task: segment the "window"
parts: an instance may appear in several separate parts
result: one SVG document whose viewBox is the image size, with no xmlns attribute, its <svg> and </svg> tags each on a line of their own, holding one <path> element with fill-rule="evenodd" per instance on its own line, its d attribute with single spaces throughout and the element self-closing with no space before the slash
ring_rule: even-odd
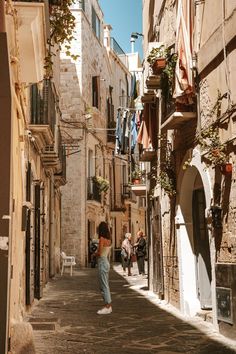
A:
<svg viewBox="0 0 236 354">
<path fill-rule="evenodd" d="M 100 21 L 93 7 L 92 8 L 92 27 L 95 34 L 98 39 L 100 40 Z"/>
<path fill-rule="evenodd" d="M 100 76 L 96 76 L 92 77 L 92 106 L 97 108 L 100 109 Z"/>
</svg>

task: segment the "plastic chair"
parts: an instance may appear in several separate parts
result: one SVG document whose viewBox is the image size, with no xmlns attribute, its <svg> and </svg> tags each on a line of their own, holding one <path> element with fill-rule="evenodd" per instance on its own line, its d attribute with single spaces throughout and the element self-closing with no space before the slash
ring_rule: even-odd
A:
<svg viewBox="0 0 236 354">
<path fill-rule="evenodd" d="M 76 265 L 75 258 L 74 256 L 68 256 L 64 253 L 66 252 L 61 252 L 62 262 L 61 276 L 62 276 L 64 272 L 64 268 L 66 267 L 70 267 L 70 274 L 72 277 L 73 267 L 74 266 Z"/>
</svg>

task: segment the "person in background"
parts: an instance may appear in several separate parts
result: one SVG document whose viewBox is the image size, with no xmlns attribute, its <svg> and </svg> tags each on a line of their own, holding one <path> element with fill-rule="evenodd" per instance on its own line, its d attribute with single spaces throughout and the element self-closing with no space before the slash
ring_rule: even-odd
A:
<svg viewBox="0 0 236 354">
<path fill-rule="evenodd" d="M 136 253 L 137 262 L 138 266 L 138 270 L 140 275 L 144 275 L 145 273 L 145 264 L 146 246 L 146 242 L 144 238 L 144 235 L 142 231 L 138 231 L 137 235 L 137 239 L 134 245 L 134 246 Z"/>
<path fill-rule="evenodd" d="M 128 270 L 128 276 L 131 276 L 131 268 L 132 264 L 131 257 L 133 253 L 133 247 L 131 241 L 131 233 L 127 233 L 125 234 L 125 238 L 123 241 L 121 246 L 121 250 L 122 264 L 124 272 L 126 271 L 126 267 Z"/>
<path fill-rule="evenodd" d="M 109 283 L 109 273 L 110 267 L 109 258 L 111 250 L 111 238 L 109 228 L 106 222 L 102 222 L 99 224 L 98 231 L 99 243 L 97 252 L 96 254 L 98 258 L 98 274 L 100 286 L 101 291 L 105 305 L 103 308 L 97 311 L 98 315 L 108 314 L 112 313 L 111 298 Z"/>
</svg>

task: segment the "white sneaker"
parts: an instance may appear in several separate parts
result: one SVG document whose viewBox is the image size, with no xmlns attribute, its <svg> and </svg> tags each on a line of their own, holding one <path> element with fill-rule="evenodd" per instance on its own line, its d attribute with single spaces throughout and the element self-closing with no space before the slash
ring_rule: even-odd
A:
<svg viewBox="0 0 236 354">
<path fill-rule="evenodd" d="M 108 314 L 112 313 L 112 307 L 107 308 L 109 307 L 106 307 L 102 308 L 103 309 L 97 311 L 97 314 L 101 315 L 104 314 Z"/>
</svg>

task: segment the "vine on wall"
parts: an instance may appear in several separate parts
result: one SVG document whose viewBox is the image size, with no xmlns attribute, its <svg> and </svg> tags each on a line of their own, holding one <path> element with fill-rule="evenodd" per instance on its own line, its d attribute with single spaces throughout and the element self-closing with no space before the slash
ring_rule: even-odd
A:
<svg viewBox="0 0 236 354">
<path fill-rule="evenodd" d="M 50 24 L 50 37 L 48 40 L 49 47 L 47 55 L 45 58 L 45 63 L 44 67 L 46 71 L 46 77 L 52 77 L 53 75 L 52 69 L 53 65 L 53 56 L 55 56 L 55 53 L 53 53 L 52 49 L 55 45 L 59 47 L 59 51 L 61 49 L 62 45 L 66 43 L 65 47 L 66 49 L 65 54 L 75 60 L 79 57 L 79 55 L 71 53 L 71 42 L 74 38 L 73 33 L 75 29 L 76 23 L 76 19 L 73 15 L 70 8 L 75 2 L 75 0 L 49 0 Z"/>
</svg>

